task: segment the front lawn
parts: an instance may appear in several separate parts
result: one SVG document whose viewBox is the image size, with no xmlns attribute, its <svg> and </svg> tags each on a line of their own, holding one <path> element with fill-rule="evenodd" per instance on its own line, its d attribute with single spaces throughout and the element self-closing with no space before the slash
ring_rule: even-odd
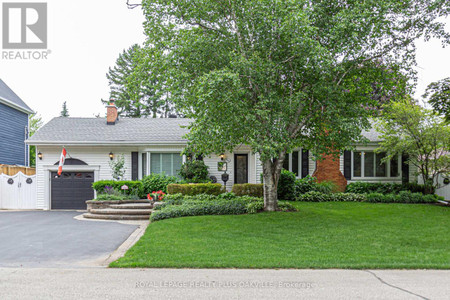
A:
<svg viewBox="0 0 450 300">
<path fill-rule="evenodd" d="M 232 215 L 187 217 L 160 221 L 150 224 L 144 236 L 119 260 L 111 263 L 111 267 L 159 267 L 188 268 L 388 268 L 427 268 L 446 269 L 450 268 L 450 210 L 446 207 L 418 204 L 382 204 L 335 202 L 317 203 L 306 203 L 298 202 L 293 204 L 298 208 L 299 212 L 260 213 L 252 215 Z"/>
</svg>

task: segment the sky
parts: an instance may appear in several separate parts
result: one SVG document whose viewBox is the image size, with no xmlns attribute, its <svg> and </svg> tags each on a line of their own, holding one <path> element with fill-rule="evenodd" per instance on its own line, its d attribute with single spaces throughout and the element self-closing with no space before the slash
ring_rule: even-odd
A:
<svg viewBox="0 0 450 300">
<path fill-rule="evenodd" d="M 48 6 L 48 48 L 51 52 L 46 60 L 6 60 L 0 57 L 0 78 L 5 82 L 35 111 L 40 114 L 45 122 L 59 115 L 65 100 L 71 117 L 92 117 L 98 114 L 104 115 L 105 109 L 100 99 L 109 99 L 109 89 L 106 74 L 109 67 L 113 66 L 119 54 L 134 43 L 144 43 L 143 26 L 144 18 L 140 8 L 128 9 L 125 0 L 47 0 Z M 440 41 L 433 40 L 426 43 L 422 41 L 417 41 L 418 83 L 415 96 L 419 99 L 426 87 L 430 83 L 450 76 L 450 47 L 442 48 Z M 447 30 L 450 30 L 450 20 L 447 20 Z M 29 0 L 25 2 L 43 2 L 43 0 L 35 1 Z"/>
</svg>

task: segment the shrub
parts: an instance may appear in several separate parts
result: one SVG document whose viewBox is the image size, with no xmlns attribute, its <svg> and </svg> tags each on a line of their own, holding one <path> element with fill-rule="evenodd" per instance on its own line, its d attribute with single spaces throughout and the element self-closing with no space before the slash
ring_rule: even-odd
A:
<svg viewBox="0 0 450 300">
<path fill-rule="evenodd" d="M 279 202 L 278 204 L 278 208 L 280 211 L 289 212 L 293 212 L 298 211 L 296 207 L 294 207 L 291 203 L 287 202 Z"/>
<path fill-rule="evenodd" d="M 324 181 L 320 183 L 316 183 L 314 187 L 313 185 L 313 190 L 319 192 L 327 194 L 329 194 L 336 191 L 337 189 L 337 187 L 335 183 L 330 181 Z"/>
<path fill-rule="evenodd" d="M 298 195 L 296 198 L 296 201 L 311 202 L 324 202 L 331 201 L 331 197 L 329 196 L 332 194 L 326 194 L 319 192 L 315 191 L 311 191 L 306 193 Z"/>
<path fill-rule="evenodd" d="M 155 221 L 172 218 L 188 216 L 207 215 L 241 214 L 248 213 L 256 213 L 264 209 L 264 201 L 260 198 L 248 196 L 236 196 L 232 193 L 225 193 L 217 196 L 203 194 L 191 196 L 185 196 L 181 194 L 167 195 L 164 203 L 155 207 L 155 211 L 151 216 L 151 221 Z M 279 210 L 284 211 L 296 211 L 296 208 L 290 203 L 279 202 Z"/>
<path fill-rule="evenodd" d="M 314 190 L 317 184 L 316 179 L 315 177 L 312 177 L 308 175 L 306 177 L 299 179 L 298 178 L 295 182 L 296 190 L 296 194 L 303 194 Z"/>
<path fill-rule="evenodd" d="M 330 195 L 332 201 L 345 202 L 362 202 L 366 201 L 366 195 L 362 194 L 346 193 L 335 193 Z"/>
<path fill-rule="evenodd" d="M 424 194 L 433 194 L 434 190 L 432 187 L 425 185 L 414 183 L 407 183 L 403 184 L 393 183 L 382 183 L 360 182 L 354 182 L 349 184 L 346 188 L 346 192 L 357 193 L 361 194 L 366 193 L 376 193 L 387 194 L 392 193 L 397 194 L 403 191 L 409 191 L 414 193 L 418 192 Z"/>
<path fill-rule="evenodd" d="M 256 202 L 252 202 L 247 205 L 247 210 L 249 214 L 254 214 L 256 213 L 264 210 L 264 202 L 261 200 Z M 288 212 L 293 212 L 298 211 L 291 203 L 287 202 L 279 202 L 278 205 L 278 209 L 279 211 Z"/>
<path fill-rule="evenodd" d="M 424 195 L 420 193 L 413 193 L 409 191 L 401 191 L 397 196 L 397 202 L 404 203 L 423 203 L 424 200 L 428 200 L 428 198 L 424 198 Z"/>
<path fill-rule="evenodd" d="M 213 184 L 214 183 L 202 183 L 198 184 L 169 184 L 166 191 L 170 194 L 175 194 L 180 193 L 184 195 L 196 195 L 201 194 L 218 195 L 224 192 L 224 188 L 221 184 L 217 183 Z"/>
<path fill-rule="evenodd" d="M 310 202 L 328 202 L 332 201 L 349 202 L 362 202 L 366 200 L 366 199 L 365 195 L 349 193 L 340 193 L 326 194 L 319 192 L 315 191 L 311 191 L 297 197 L 297 201 Z"/>
<path fill-rule="evenodd" d="M 247 204 L 247 212 L 250 214 L 254 214 L 263 210 L 264 208 L 264 202 L 262 201 L 256 201 L 258 202 L 254 202 Z"/>
<path fill-rule="evenodd" d="M 162 191 L 167 194 L 167 186 L 170 184 L 176 183 L 180 180 L 177 177 L 173 176 L 167 176 L 167 175 L 163 173 L 161 174 L 153 173 L 149 175 L 144 177 L 142 181 L 144 193 L 145 195 L 150 194 L 155 191 Z"/>
<path fill-rule="evenodd" d="M 296 187 L 295 180 L 296 182 L 296 177 L 294 173 L 283 169 L 280 176 L 278 184 L 277 193 L 278 191 L 278 198 L 284 200 L 294 200 L 295 196 Z"/>
<path fill-rule="evenodd" d="M 202 160 L 187 160 L 182 166 L 178 173 L 186 182 L 187 183 L 204 183 L 209 182 L 211 181 L 208 176 L 208 168 Z"/>
<path fill-rule="evenodd" d="M 242 196 L 246 195 L 256 197 L 263 197 L 263 184 L 250 184 L 246 183 L 248 184 L 234 184 L 232 190 L 233 193 L 238 196 Z"/>
<path fill-rule="evenodd" d="M 107 193 L 107 187 L 109 187 L 116 191 L 117 191 L 126 195 L 133 195 L 139 198 L 145 198 L 146 196 L 143 189 L 143 183 L 140 181 L 120 181 L 106 180 L 102 180 L 93 183 L 92 185 L 93 189 L 97 192 L 97 195 L 103 194 Z M 129 188 L 126 190 L 122 190 L 121 187 L 125 185 Z"/>
<path fill-rule="evenodd" d="M 410 191 L 414 193 L 430 194 L 434 194 L 435 192 L 435 190 L 433 186 L 415 183 L 413 182 L 411 183 L 407 183 L 403 184 L 403 190 Z"/>
<path fill-rule="evenodd" d="M 365 194 L 345 193 L 340 193 L 326 194 L 314 191 L 313 191 L 297 196 L 297 201 L 312 202 L 342 201 L 345 202 L 360 202 L 383 203 L 433 203 L 437 201 L 438 197 L 434 195 L 424 195 L 420 193 L 412 193 L 408 191 L 402 191 L 397 195 L 392 193 L 388 194 L 374 193 Z"/>
<path fill-rule="evenodd" d="M 152 214 L 150 219 L 152 222 L 161 220 L 165 219 L 189 216 L 210 215 L 218 215 L 241 214 L 247 213 L 247 207 L 248 203 L 246 201 L 238 200 L 216 200 L 214 201 L 205 201 L 194 203 L 188 203 L 180 205 L 173 205 L 167 206 L 160 210 L 156 211 Z"/>
<path fill-rule="evenodd" d="M 399 192 L 396 190 L 400 190 L 400 185 L 396 184 L 384 183 L 380 183 L 358 182 L 354 182 L 349 184 L 348 184 L 346 188 L 346 192 L 362 194 L 367 193 L 374 193 L 378 192 L 379 193 L 390 193 L 395 192 Z"/>
<path fill-rule="evenodd" d="M 122 195 L 104 194 L 99 194 L 95 200 L 98 201 L 112 201 L 129 200 L 130 198 L 131 197 L 122 194 Z"/>
<path fill-rule="evenodd" d="M 373 203 L 380 202 L 384 202 L 385 198 L 383 194 L 379 193 L 369 193 L 371 194 L 367 194 L 366 198 L 368 203 L 369 202 L 375 202 Z"/>
</svg>

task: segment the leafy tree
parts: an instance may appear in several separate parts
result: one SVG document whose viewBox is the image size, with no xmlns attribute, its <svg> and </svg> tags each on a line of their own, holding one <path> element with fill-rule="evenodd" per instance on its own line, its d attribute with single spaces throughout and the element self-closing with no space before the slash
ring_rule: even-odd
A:
<svg viewBox="0 0 450 300">
<path fill-rule="evenodd" d="M 400 154 L 407 153 L 409 156 L 408 162 L 416 167 L 425 184 L 436 187 L 438 186 L 437 177 L 442 174 L 450 174 L 450 125 L 446 125 L 442 118 L 435 115 L 433 111 L 424 108 L 409 100 L 394 102 L 387 106 L 376 126 L 381 135 L 382 141 L 377 151 L 389 153 L 385 159 L 385 161 Z"/>
<path fill-rule="evenodd" d="M 113 178 L 113 179 L 118 181 L 122 179 L 126 171 L 125 163 L 125 159 L 123 154 L 118 156 L 117 157 L 117 158 L 113 160 L 112 159 L 109 163 L 111 170 L 111 174 Z"/>
<path fill-rule="evenodd" d="M 169 100 L 156 89 L 157 83 L 157 79 L 152 69 L 152 62 L 148 59 L 147 50 L 141 48 L 139 45 L 135 44 L 123 52 L 116 61 L 116 65 L 112 68 L 110 68 L 107 77 L 109 81 L 110 91 L 110 98 L 116 100 L 120 115 L 137 118 L 144 116 L 150 116 L 155 117 L 159 116 L 168 117 L 173 108 Z M 109 101 L 102 100 L 105 104 Z"/>
<path fill-rule="evenodd" d="M 443 26 L 436 19 L 449 13 L 449 2 L 440 0 L 331 1 L 215 0 L 183 1 L 179 0 L 144 0 L 143 7 L 146 19 L 145 31 L 148 38 L 147 45 L 152 62 L 162 70 L 160 88 L 167 90 L 180 112 L 193 119 L 188 137 L 193 151 L 207 154 L 231 151 L 239 144 L 249 145 L 254 152 L 259 154 L 263 167 L 265 210 L 277 210 L 277 185 L 286 155 L 297 147 L 309 148 L 316 154 L 336 152 L 332 149 L 342 149 L 361 139 L 361 131 L 371 126 L 368 119 L 386 98 L 373 96 L 393 93 L 392 98 L 404 93 L 398 74 L 413 75 L 414 55 L 414 41 L 418 38 L 439 37 L 448 43 L 450 39 Z"/>
<path fill-rule="evenodd" d="M 43 124 L 42 117 L 36 113 L 29 116 L 29 137 L 33 136 L 37 131 Z M 36 166 L 36 146 L 30 146 L 30 166 Z"/>
<path fill-rule="evenodd" d="M 450 122 L 450 77 L 431 83 L 427 88 L 423 97 L 428 98 L 429 102 L 434 109 L 438 114 L 443 115 L 448 122 Z"/>
<path fill-rule="evenodd" d="M 66 101 L 65 100 L 62 106 L 62 110 L 60 114 L 61 117 L 69 117 L 69 114 Z"/>
</svg>

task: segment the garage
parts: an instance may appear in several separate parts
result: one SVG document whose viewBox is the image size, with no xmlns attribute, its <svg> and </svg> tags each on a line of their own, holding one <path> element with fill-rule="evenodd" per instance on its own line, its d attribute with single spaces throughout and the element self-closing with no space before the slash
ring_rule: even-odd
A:
<svg viewBox="0 0 450 300">
<path fill-rule="evenodd" d="M 86 205 L 85 201 L 94 199 L 94 191 L 91 184 L 94 182 L 94 172 L 63 172 L 59 177 L 56 172 L 51 172 L 51 209 L 77 209 L 84 210 L 86 209 Z"/>
</svg>

